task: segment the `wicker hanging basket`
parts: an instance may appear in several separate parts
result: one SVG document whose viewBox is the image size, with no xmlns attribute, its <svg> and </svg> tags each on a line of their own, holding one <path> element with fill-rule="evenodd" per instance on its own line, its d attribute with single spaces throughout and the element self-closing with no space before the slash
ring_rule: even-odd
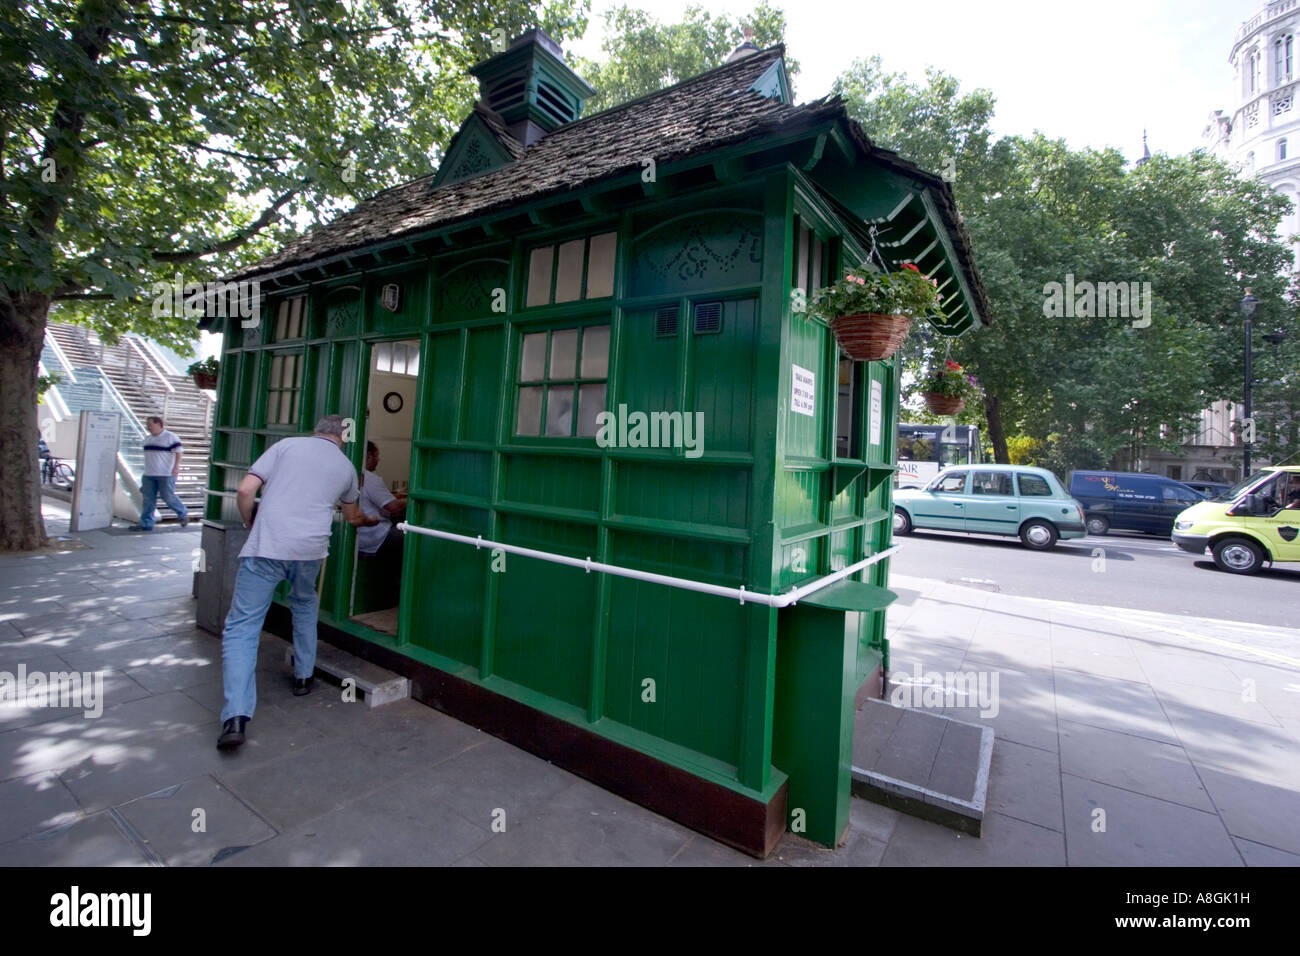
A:
<svg viewBox="0 0 1300 956">
<path fill-rule="evenodd" d="M 217 373 L 212 373 L 195 372 L 192 376 L 195 385 L 200 389 L 204 389 L 215 390 L 217 383 Z"/>
<path fill-rule="evenodd" d="M 937 392 L 923 392 L 923 399 L 926 406 L 930 411 L 940 415 L 956 415 L 964 409 L 966 403 L 963 397 L 949 397 Z"/>
<path fill-rule="evenodd" d="M 912 324 L 912 318 L 904 315 L 892 315 L 876 313 L 861 313 L 837 317 L 831 321 L 830 326 L 840 346 L 850 358 L 856 360 L 875 361 L 890 358 L 902 344 Z"/>
</svg>

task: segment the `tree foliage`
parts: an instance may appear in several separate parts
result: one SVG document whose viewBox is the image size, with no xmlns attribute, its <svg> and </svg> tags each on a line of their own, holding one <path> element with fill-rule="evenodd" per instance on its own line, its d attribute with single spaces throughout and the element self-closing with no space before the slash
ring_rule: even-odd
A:
<svg viewBox="0 0 1300 956">
<path fill-rule="evenodd" d="M 975 370 L 985 387 L 984 415 L 1000 461 L 1009 461 L 1006 433 L 1040 443 L 1042 461 L 1061 471 L 1134 455 L 1139 445 L 1176 449 L 1192 430 L 1198 413 L 1217 398 L 1241 399 L 1241 321 L 1237 305 L 1248 285 L 1268 308 L 1267 323 L 1293 323 L 1288 250 L 1275 234 L 1289 201 L 1201 152 L 1175 157 L 1159 155 L 1131 167 L 1116 150 L 1073 150 L 1044 136 L 994 138 L 990 131 L 995 102 L 986 90 L 962 93 L 955 79 L 931 70 L 920 85 L 884 71 L 878 57 L 856 63 L 836 84 L 871 139 L 936 172 L 949 173 L 990 297 L 995 325 L 969 333 L 953 345 L 952 356 Z M 1068 275 L 1077 281 L 1138 283 L 1140 291 L 1150 290 L 1150 324 L 1138 315 L 1100 318 L 1045 315 L 1048 283 L 1066 283 Z M 918 338 L 912 352 L 928 347 Z"/>
<path fill-rule="evenodd" d="M 624 5 L 607 10 L 604 15 L 605 35 L 601 48 L 607 57 L 601 63 L 578 59 L 576 69 L 598 92 L 585 109 L 593 113 L 659 90 L 723 64 L 730 53 L 747 37 L 761 49 L 784 42 L 786 19 L 784 12 L 762 0 L 750 14 L 733 21 L 725 16 L 714 16 L 698 6 L 687 7 L 681 23 L 662 24 L 647 11 Z M 786 68 L 792 79 L 797 72 L 798 63 L 786 57 Z"/>
</svg>

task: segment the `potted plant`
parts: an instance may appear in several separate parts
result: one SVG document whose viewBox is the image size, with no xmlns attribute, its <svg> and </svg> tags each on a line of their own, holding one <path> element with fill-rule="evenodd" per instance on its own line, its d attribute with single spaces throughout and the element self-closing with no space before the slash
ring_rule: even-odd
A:
<svg viewBox="0 0 1300 956">
<path fill-rule="evenodd" d="M 215 356 L 209 356 L 208 358 L 191 364 L 187 369 L 187 373 L 192 377 L 197 387 L 201 389 L 216 389 L 219 367 L 219 363 Z"/>
<path fill-rule="evenodd" d="M 919 318 L 942 318 L 936 282 L 923 276 L 915 265 L 906 262 L 898 271 L 890 273 L 876 271 L 866 264 L 847 271 L 843 279 L 818 291 L 814 301 L 814 312 L 827 321 L 842 349 L 851 359 L 873 361 L 890 358 L 901 345 L 913 321 Z"/>
<path fill-rule="evenodd" d="M 956 415 L 963 410 L 968 400 L 975 396 L 979 381 L 963 369 L 961 365 L 949 359 L 945 359 L 942 365 L 934 366 L 925 372 L 918 387 L 927 408 L 938 415 Z"/>
</svg>

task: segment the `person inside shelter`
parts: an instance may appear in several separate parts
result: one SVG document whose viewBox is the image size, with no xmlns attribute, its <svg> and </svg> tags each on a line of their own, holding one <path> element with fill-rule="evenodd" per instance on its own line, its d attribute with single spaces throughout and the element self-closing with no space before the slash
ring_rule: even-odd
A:
<svg viewBox="0 0 1300 956">
<path fill-rule="evenodd" d="M 376 471 L 379 461 L 379 451 L 374 441 L 367 441 L 365 467 L 362 479 L 360 506 L 364 514 L 380 520 L 377 525 L 358 528 L 356 538 L 359 557 L 368 558 L 380 556 L 391 559 L 400 567 L 403 545 L 403 534 L 393 523 L 404 518 L 407 500 L 405 494 L 395 495 L 389 489 L 384 479 Z"/>
</svg>

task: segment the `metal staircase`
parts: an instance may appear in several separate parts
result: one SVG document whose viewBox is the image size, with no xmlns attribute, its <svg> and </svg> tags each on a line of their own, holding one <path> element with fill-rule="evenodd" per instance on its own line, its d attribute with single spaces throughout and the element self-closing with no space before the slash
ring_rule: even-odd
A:
<svg viewBox="0 0 1300 956">
<path fill-rule="evenodd" d="M 105 345 L 94 332 L 84 327 L 48 324 L 46 350 L 51 360 L 41 359 L 47 372 L 70 373 L 79 381 L 65 381 L 51 388 L 61 394 L 68 408 L 101 407 L 98 397 L 82 402 L 78 392 L 103 389 L 114 394 L 114 404 L 124 406 L 132 420 L 128 423 L 121 453 L 139 479 L 144 456 L 139 450 L 147 433 L 144 420 L 151 415 L 162 416 L 166 428 L 179 436 L 184 449 L 175 490 L 194 519 L 204 515 L 212 426 L 213 401 L 189 377 L 176 372 L 149 340 L 127 334 L 114 346 Z M 160 502 L 159 510 L 164 520 L 175 520 L 175 515 Z M 100 375 L 109 384 L 100 385 Z"/>
</svg>

